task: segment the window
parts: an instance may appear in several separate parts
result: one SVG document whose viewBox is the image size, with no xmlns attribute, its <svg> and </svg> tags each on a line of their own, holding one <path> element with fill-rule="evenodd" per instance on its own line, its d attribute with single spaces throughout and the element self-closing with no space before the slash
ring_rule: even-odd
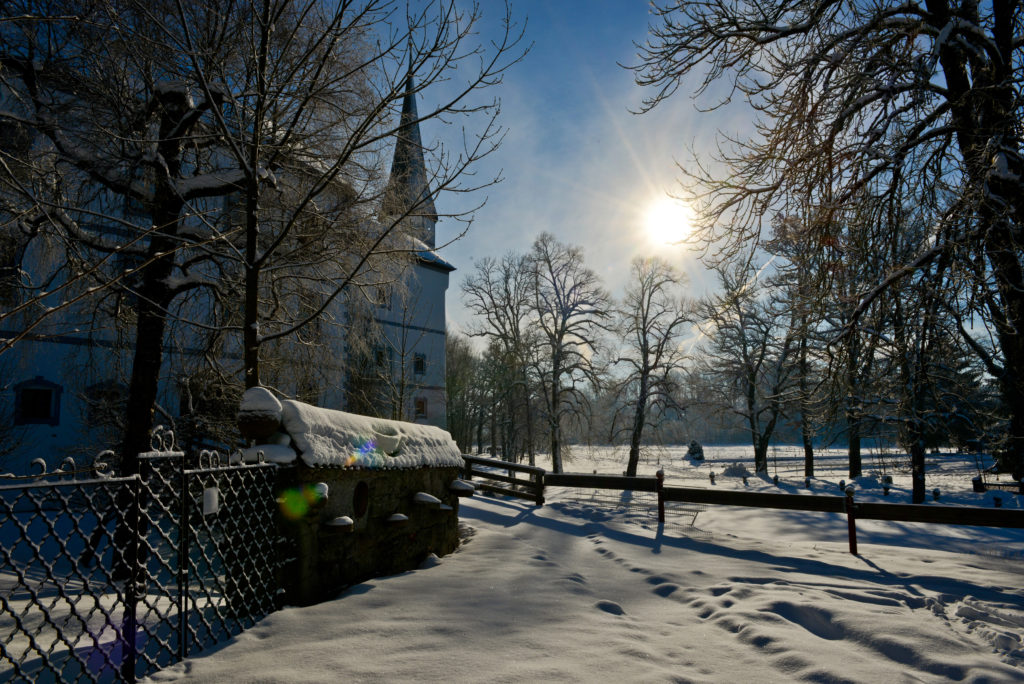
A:
<svg viewBox="0 0 1024 684">
<path fill-rule="evenodd" d="M 15 385 L 15 425 L 44 424 L 55 426 L 59 424 L 61 386 L 45 380 L 40 376 L 36 376 L 33 380 L 25 381 Z"/>
<path fill-rule="evenodd" d="M 426 368 L 426 355 L 421 353 L 414 354 L 413 367 L 414 373 L 417 375 L 421 375 L 425 374 Z"/>
<path fill-rule="evenodd" d="M 376 286 L 374 293 L 375 304 L 379 308 L 384 309 L 389 311 L 392 310 L 393 288 L 391 284 L 385 283 Z"/>
<path fill-rule="evenodd" d="M 427 417 L 427 399 L 421 397 L 414 400 L 414 417 L 418 419 Z"/>
<path fill-rule="evenodd" d="M 386 348 L 383 346 L 376 346 L 374 349 L 374 363 L 378 369 L 386 369 L 391 367 L 391 358 L 390 349 Z"/>
<path fill-rule="evenodd" d="M 85 397 L 88 423 L 93 427 L 118 423 L 118 418 L 124 416 L 126 411 L 127 388 L 121 383 L 112 380 L 108 380 L 88 386 L 85 391 Z"/>
</svg>

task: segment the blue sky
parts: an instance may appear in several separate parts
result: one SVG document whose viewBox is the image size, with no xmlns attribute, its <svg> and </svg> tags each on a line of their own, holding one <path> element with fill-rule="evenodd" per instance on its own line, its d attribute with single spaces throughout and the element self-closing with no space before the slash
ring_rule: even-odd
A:
<svg viewBox="0 0 1024 684">
<path fill-rule="evenodd" d="M 636 255 L 661 254 L 686 272 L 697 294 L 711 282 L 692 251 L 648 239 L 644 226 L 649 207 L 671 191 L 679 192 L 677 162 L 686 163 L 695 152 L 702 157 L 713 149 L 715 129 L 745 126 L 742 115 L 698 112 L 685 89 L 649 114 L 633 115 L 645 93 L 633 83 L 633 74 L 618 64 L 636 62 L 635 41 L 645 40 L 649 20 L 648 3 L 638 0 L 543 1 L 513 0 L 512 8 L 516 21 L 526 21 L 526 42 L 534 44 L 529 54 L 507 72 L 502 84 L 485 95 L 502 99 L 501 122 L 508 130 L 502 147 L 477 168 L 481 178 L 501 172 L 504 182 L 469 197 L 442 195 L 437 202 L 439 213 L 458 212 L 486 199 L 467 235 L 442 251 L 442 256 L 459 269 L 453 274 L 447 300 L 449 322 L 464 330 L 470 319 L 461 304 L 460 282 L 472 271 L 474 260 L 511 251 L 526 252 L 539 232 L 550 231 L 562 241 L 583 246 L 588 266 L 599 274 L 615 296 L 620 294 L 629 273 L 630 260 Z M 454 237 L 463 226 L 448 218 L 438 226 L 438 245 Z M 423 126 L 424 141 L 452 136 L 456 132 L 434 123 Z M 483 12 L 496 20 L 499 3 L 483 3 Z"/>
</svg>

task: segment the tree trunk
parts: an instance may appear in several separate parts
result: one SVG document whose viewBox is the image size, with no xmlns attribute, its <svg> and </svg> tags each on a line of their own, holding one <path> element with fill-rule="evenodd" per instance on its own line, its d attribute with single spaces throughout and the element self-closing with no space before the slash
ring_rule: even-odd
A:
<svg viewBox="0 0 1024 684">
<path fill-rule="evenodd" d="M 814 451 L 812 437 L 808 429 L 806 424 L 804 424 L 802 433 L 804 452 L 804 470 L 805 477 L 814 477 Z"/>
<path fill-rule="evenodd" d="M 1003 354 L 1002 376 L 999 380 L 1000 391 L 1009 415 L 1008 432 L 1005 449 L 1018 477 L 1024 469 L 1024 336 L 1020 332 L 1024 327 L 1024 275 L 1021 271 L 1017 256 L 1012 247 L 1012 238 L 1006 237 L 999 249 L 990 248 L 989 253 L 998 282 L 1002 301 L 1002 311 L 1005 317 L 1003 325 L 997 326 L 998 337 Z M 1002 230 L 995 233 L 1002 235 Z"/>
<path fill-rule="evenodd" d="M 481 408 L 477 414 L 477 421 L 476 428 L 477 437 L 476 441 L 477 449 L 476 453 L 481 454 L 483 453 L 483 427 L 485 421 L 483 411 Z"/>
<path fill-rule="evenodd" d="M 556 473 L 563 473 L 560 446 L 560 423 L 559 404 L 560 394 L 558 381 L 560 372 L 557 366 L 552 372 L 552 380 L 550 397 L 551 415 L 549 416 L 550 432 L 550 439 L 552 466 L 552 471 Z"/>
<path fill-rule="evenodd" d="M 912 503 L 917 504 L 925 503 L 925 446 L 923 435 L 919 434 L 914 434 L 912 439 L 911 450 L 912 482 Z M 918 433 L 921 431 L 915 428 L 913 432 Z"/>
<path fill-rule="evenodd" d="M 535 466 L 536 464 L 534 445 L 534 439 L 533 416 L 528 386 L 524 386 L 524 391 L 526 426 L 526 437 L 527 445 L 526 445 L 530 466 Z"/>
<path fill-rule="evenodd" d="M 159 275 L 170 275 L 170 256 L 165 265 L 161 259 L 144 271 L 144 278 L 139 288 L 135 348 L 126 409 L 126 430 L 121 452 L 122 475 L 131 475 L 139 472 L 139 453 L 151 450 L 150 437 L 158 389 L 166 324 L 164 308 L 169 302 L 166 285 Z"/>
<path fill-rule="evenodd" d="M 801 338 L 800 347 L 800 378 L 799 382 L 800 396 L 801 433 L 804 450 L 804 470 L 805 477 L 814 477 L 814 460 L 813 437 L 810 420 L 807 415 L 809 411 L 809 402 L 807 396 L 807 378 L 808 372 L 806 331 Z"/>
<path fill-rule="evenodd" d="M 247 263 L 246 272 L 244 314 L 245 324 L 243 328 L 243 350 L 245 373 L 245 388 L 260 387 L 259 350 L 258 297 L 259 269 Z M 252 240 L 255 244 L 255 236 Z"/>
<path fill-rule="evenodd" d="M 754 442 L 755 456 L 755 473 L 767 475 L 768 471 L 767 450 L 770 439 L 766 439 L 764 435 L 759 438 L 755 438 Z"/>
<path fill-rule="evenodd" d="M 492 401 L 490 413 L 490 442 L 489 453 L 492 459 L 497 457 L 497 446 L 496 442 L 497 438 L 497 404 Z"/>
<path fill-rule="evenodd" d="M 643 373 L 640 378 L 640 385 L 635 410 L 626 475 L 631 477 L 636 476 L 638 465 L 641 440 L 646 417 L 647 391 L 648 377 Z"/>
<path fill-rule="evenodd" d="M 848 442 L 849 478 L 859 477 L 862 473 L 861 438 L 861 427 L 859 421 L 859 416 L 850 411 L 847 412 L 848 430 Z"/>
<path fill-rule="evenodd" d="M 177 202 L 170 202 L 158 213 L 154 211 L 154 224 L 163 228 L 150 239 L 147 256 L 154 261 L 140 272 L 141 280 L 138 291 L 135 349 L 127 398 L 125 435 L 121 450 L 121 465 L 123 474 L 129 475 L 139 473 L 139 454 L 151 449 L 150 439 L 154 410 L 158 393 L 166 324 L 166 311 L 174 297 L 167 284 L 174 266 L 174 248 L 176 244 L 170 236 L 175 235 L 181 205 Z"/>
</svg>

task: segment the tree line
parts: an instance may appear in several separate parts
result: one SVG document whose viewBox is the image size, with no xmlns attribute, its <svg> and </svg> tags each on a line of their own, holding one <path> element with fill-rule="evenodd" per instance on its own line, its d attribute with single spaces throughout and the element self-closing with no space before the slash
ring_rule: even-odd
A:
<svg viewBox="0 0 1024 684">
<path fill-rule="evenodd" d="M 562 471 L 566 443 L 628 444 L 625 473 L 634 476 L 644 445 L 708 440 L 722 434 L 741 435 L 753 447 L 755 472 L 768 474 L 770 446 L 794 438 L 804 445 L 806 476 L 814 476 L 814 449 L 839 443 L 848 449 L 850 478 L 863 474 L 862 445 L 865 440 L 899 445 L 913 459 L 941 446 L 977 451 L 998 444 L 1008 415 L 995 383 L 938 312 L 925 274 L 904 279 L 873 300 L 852 331 L 847 329 L 861 286 L 877 275 L 887 256 L 839 240 L 832 248 L 846 256 L 814 269 L 800 256 L 811 249 L 799 222 L 790 218 L 775 225 L 761 262 L 730 263 L 717 268 L 718 288 L 698 300 L 687 296 L 686 277 L 662 258 L 636 258 L 623 297 L 614 300 L 584 263 L 583 250 L 542 233 L 528 253 L 481 259 L 461 284 L 463 302 L 476 317 L 468 335 L 448 332 L 447 375 L 449 429 L 462 449 L 534 464 L 537 451 L 551 454 L 553 471 Z"/>
<path fill-rule="evenodd" d="M 849 3 L 797 0 L 779 3 L 668 3 L 655 6 L 649 38 L 638 46 L 635 80 L 649 92 L 643 110 L 650 110 L 685 86 L 702 96 L 726 93 L 708 106 L 714 110 L 732 96 L 744 98 L 756 113 L 754 134 L 745 138 L 721 136 L 717 163 L 683 165 L 688 191 L 701 199 L 702 235 L 724 277 L 742 284 L 750 265 L 766 253 L 778 258 L 785 323 L 778 356 L 797 357 L 796 394 L 811 408 L 816 392 L 830 386 L 842 401 L 826 403 L 825 416 L 842 419 L 848 428 L 851 474 L 860 473 L 859 438 L 873 421 L 893 425 L 911 454 L 915 503 L 924 500 L 924 456 L 931 434 L 969 432 L 1019 474 L 1024 467 L 1024 320 L 1024 160 L 1022 154 L 1021 42 L 1022 4 L 1014 1 L 985 3 L 949 1 Z M 772 425 L 777 391 L 760 398 L 748 390 L 748 407 L 763 407 L 764 427 Z M 828 382 L 812 382 L 812 361 L 817 354 Z"/>
</svg>

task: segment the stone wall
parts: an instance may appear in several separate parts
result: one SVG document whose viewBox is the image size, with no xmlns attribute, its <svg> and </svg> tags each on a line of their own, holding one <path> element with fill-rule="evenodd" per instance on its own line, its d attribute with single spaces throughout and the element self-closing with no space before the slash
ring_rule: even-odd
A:
<svg viewBox="0 0 1024 684">
<path fill-rule="evenodd" d="M 445 555 L 458 547 L 458 499 L 449 486 L 461 475 L 458 468 L 381 469 L 312 467 L 299 464 L 281 471 L 282 508 L 286 513 L 283 524 L 285 536 L 294 541 L 296 560 L 285 569 L 286 602 L 295 605 L 307 605 L 331 599 L 347 587 L 370 578 L 402 572 L 418 567 L 429 554 Z M 437 498 L 442 503 L 416 502 L 417 494 L 422 492 Z M 319 497 L 320 483 L 328 485 L 326 498 Z"/>
</svg>

